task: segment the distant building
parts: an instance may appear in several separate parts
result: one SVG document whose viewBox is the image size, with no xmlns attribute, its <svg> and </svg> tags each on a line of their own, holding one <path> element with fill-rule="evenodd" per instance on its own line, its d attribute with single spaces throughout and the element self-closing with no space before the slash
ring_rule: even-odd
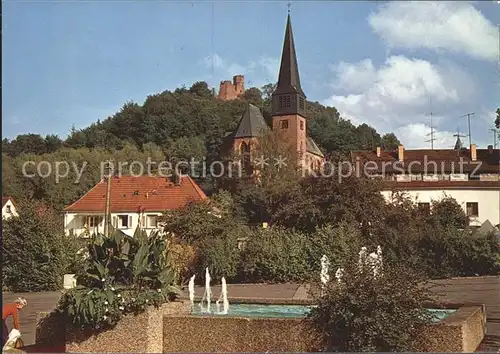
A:
<svg viewBox="0 0 500 354">
<path fill-rule="evenodd" d="M 442 199 L 445 195 L 453 198 L 460 204 L 471 219 L 471 226 L 480 226 L 487 221 L 498 227 L 500 223 L 500 150 L 490 146 L 486 149 L 477 149 L 475 144 L 471 145 L 469 149 L 465 149 L 457 143 L 455 149 L 435 150 L 426 149 L 416 150 L 405 150 L 401 144 L 397 151 L 387 152 L 378 147 L 375 151 L 351 151 L 352 162 L 359 173 L 366 173 L 376 178 L 382 178 L 386 181 L 382 194 L 389 200 L 395 192 L 404 191 L 424 208 L 429 208 L 432 201 Z"/>
<path fill-rule="evenodd" d="M 157 219 L 166 211 L 184 207 L 190 202 L 197 202 L 207 200 L 207 196 L 189 176 L 181 177 L 177 183 L 169 178 L 152 176 L 123 176 L 112 178 L 111 182 L 110 205 L 111 225 L 132 236 L 138 225 L 148 233 L 152 231 L 161 229 Z M 64 227 L 66 235 L 73 234 L 80 236 L 90 235 L 96 232 L 104 233 L 104 220 L 107 185 L 107 181 L 103 179 L 78 200 L 64 209 Z"/>
<path fill-rule="evenodd" d="M 2 199 L 2 218 L 4 219 L 8 219 L 14 216 L 17 217 L 18 215 L 14 202 L 13 198 L 8 196 L 3 196 Z"/>
<path fill-rule="evenodd" d="M 221 150 L 228 154 L 234 153 L 247 157 L 246 163 L 250 166 L 258 154 L 259 138 L 267 131 L 271 130 L 277 133 L 279 140 L 292 154 L 296 158 L 299 165 L 308 169 L 319 169 L 324 161 L 324 155 L 312 138 L 307 136 L 307 104 L 305 94 L 301 86 L 292 30 L 290 14 L 288 16 L 282 52 L 281 62 L 276 89 L 272 95 L 272 126 L 268 126 L 259 108 L 251 104 L 248 105 L 246 110 L 242 116 L 238 125 L 234 131 L 226 137 Z"/>
<path fill-rule="evenodd" d="M 224 100 L 233 100 L 241 96 L 245 92 L 244 85 L 244 75 L 237 75 L 233 77 L 233 83 L 229 80 L 221 81 L 218 96 L 219 99 Z"/>
</svg>

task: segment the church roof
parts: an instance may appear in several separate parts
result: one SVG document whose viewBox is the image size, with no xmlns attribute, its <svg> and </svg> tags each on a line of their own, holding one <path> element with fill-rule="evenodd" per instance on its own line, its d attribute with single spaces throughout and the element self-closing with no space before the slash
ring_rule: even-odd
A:
<svg viewBox="0 0 500 354">
<path fill-rule="evenodd" d="M 282 55 L 278 81 L 274 94 L 300 93 L 304 98 L 306 97 L 301 87 L 299 74 L 297 60 L 294 43 L 291 21 L 290 14 L 288 14 Z"/>
<path fill-rule="evenodd" d="M 263 131 L 268 131 L 269 127 L 266 123 L 264 118 L 259 108 L 252 104 L 248 104 L 246 109 L 241 118 L 237 128 L 234 134 L 233 138 L 256 137 L 260 136 Z"/>
<path fill-rule="evenodd" d="M 323 157 L 324 157 L 324 155 L 321 151 L 317 145 L 311 137 L 308 137 L 307 140 L 306 147 L 306 151 L 313 154 Z"/>
</svg>

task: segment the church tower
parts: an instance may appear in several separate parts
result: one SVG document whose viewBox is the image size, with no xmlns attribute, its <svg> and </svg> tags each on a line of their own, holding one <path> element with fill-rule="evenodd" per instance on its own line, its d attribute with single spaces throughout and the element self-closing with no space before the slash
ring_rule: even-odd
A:
<svg viewBox="0 0 500 354">
<path fill-rule="evenodd" d="M 294 42 L 290 14 L 288 12 L 287 22 L 277 86 L 272 95 L 272 129 L 277 132 L 282 140 L 289 146 L 292 151 L 297 153 L 298 161 L 302 161 L 306 152 L 307 145 L 306 126 L 306 97 L 301 87 Z"/>
</svg>

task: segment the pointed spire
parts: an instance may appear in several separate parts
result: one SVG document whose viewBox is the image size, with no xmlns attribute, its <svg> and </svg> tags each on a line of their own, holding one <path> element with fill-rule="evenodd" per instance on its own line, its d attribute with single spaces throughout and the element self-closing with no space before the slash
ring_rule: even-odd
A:
<svg viewBox="0 0 500 354">
<path fill-rule="evenodd" d="M 297 61 L 294 43 L 291 20 L 290 14 L 288 11 L 287 21 L 280 68 L 278 82 L 275 94 L 298 93 L 305 97 L 305 95 L 301 87 Z"/>
<path fill-rule="evenodd" d="M 455 145 L 454 150 L 461 150 L 463 146 L 461 141 L 460 136 L 457 136 L 457 139 Z"/>
</svg>

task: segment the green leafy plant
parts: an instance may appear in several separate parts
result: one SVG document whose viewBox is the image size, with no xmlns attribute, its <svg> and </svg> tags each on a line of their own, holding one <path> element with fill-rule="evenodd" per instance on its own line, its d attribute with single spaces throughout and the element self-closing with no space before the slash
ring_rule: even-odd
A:
<svg viewBox="0 0 500 354">
<path fill-rule="evenodd" d="M 309 315 L 311 321 L 313 333 L 318 336 L 318 341 L 326 351 L 385 351 L 418 351 L 420 347 L 420 332 L 424 326 L 432 321 L 432 315 L 424 308 L 425 304 L 433 302 L 433 298 L 429 289 L 421 277 L 409 269 L 384 263 L 382 271 L 375 278 L 373 271 L 368 266 L 358 267 L 358 259 L 353 255 L 344 267 L 341 281 L 337 282 L 333 276 L 323 294 L 316 299 L 317 306 L 312 309 Z"/>
<path fill-rule="evenodd" d="M 179 289 L 174 286 L 175 274 L 172 264 L 167 237 L 159 232 L 153 232 L 148 236 L 145 231 L 138 228 L 132 238 L 118 230 L 112 230 L 111 236 L 107 237 L 101 234 L 94 234 L 88 246 L 88 255 L 86 267 L 83 273 L 77 275 L 77 287 L 65 293 L 60 302 L 59 308 L 67 313 L 74 324 L 82 327 L 101 328 L 115 324 L 124 314 L 141 312 L 151 305 L 158 306 L 179 294 Z"/>
</svg>

